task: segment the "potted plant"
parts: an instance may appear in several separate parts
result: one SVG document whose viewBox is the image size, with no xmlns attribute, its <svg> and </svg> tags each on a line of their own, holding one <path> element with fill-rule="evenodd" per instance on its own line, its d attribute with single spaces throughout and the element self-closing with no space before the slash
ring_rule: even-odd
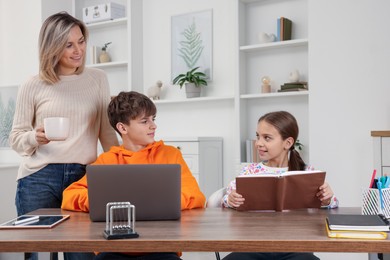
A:
<svg viewBox="0 0 390 260">
<path fill-rule="evenodd" d="M 303 146 L 305 146 L 299 141 L 301 140 L 297 139 L 294 145 L 295 148 L 301 151 L 303 150 Z"/>
<path fill-rule="evenodd" d="M 184 84 L 186 88 L 186 94 L 187 98 L 198 97 L 200 97 L 201 87 L 203 86 L 207 86 L 206 75 L 205 73 L 198 71 L 199 67 L 195 67 L 184 74 L 180 74 L 176 77 L 174 78 L 173 83 L 174 84 L 179 84 L 181 89 Z"/>
<path fill-rule="evenodd" d="M 108 45 L 112 43 L 113 42 L 107 42 L 109 43 L 105 43 L 101 49 L 101 52 L 99 57 L 100 63 L 110 62 L 110 57 L 107 52 Z"/>
</svg>

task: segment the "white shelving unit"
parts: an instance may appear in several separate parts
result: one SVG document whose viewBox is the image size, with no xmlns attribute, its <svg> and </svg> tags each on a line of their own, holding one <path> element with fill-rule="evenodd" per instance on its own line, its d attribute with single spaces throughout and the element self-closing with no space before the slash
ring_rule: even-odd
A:
<svg viewBox="0 0 390 260">
<path fill-rule="evenodd" d="M 213 102 L 227 100 L 232 100 L 233 102 L 234 97 L 232 96 L 228 96 L 224 97 L 204 97 L 185 99 L 181 99 L 163 100 L 154 100 L 155 104 L 161 105 L 164 104 L 169 104 L 188 103 L 209 102 Z"/>
<path fill-rule="evenodd" d="M 239 146 L 237 157 L 243 163 L 246 159 L 245 140 L 255 138 L 256 125 L 259 117 L 268 112 L 280 110 L 285 110 L 290 112 L 297 118 L 300 128 L 299 140 L 305 145 L 305 149 L 308 150 L 308 107 L 309 91 L 280 93 L 276 92 L 282 84 L 288 82 L 288 77 L 291 71 L 298 69 L 301 75 L 300 80 L 308 82 L 308 33 L 307 0 L 280 0 L 276 1 L 254 0 L 237 0 L 238 22 L 238 58 L 239 62 L 238 69 L 239 86 L 236 91 L 236 114 L 239 124 L 236 130 L 238 134 Z M 284 16 L 293 21 L 292 34 L 292 40 L 286 41 L 266 43 L 258 43 L 258 33 L 276 34 L 277 26 L 277 18 Z M 261 80 L 262 76 L 270 76 L 272 93 L 261 93 Z M 303 153 L 304 160 L 308 161 Z"/>
</svg>

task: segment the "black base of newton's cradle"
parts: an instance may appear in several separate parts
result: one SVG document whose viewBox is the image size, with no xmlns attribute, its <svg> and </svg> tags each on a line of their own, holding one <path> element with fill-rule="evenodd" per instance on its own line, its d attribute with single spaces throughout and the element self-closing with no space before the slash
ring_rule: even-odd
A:
<svg viewBox="0 0 390 260">
<path fill-rule="evenodd" d="M 109 240 L 118 239 L 137 238 L 139 237 L 139 234 L 135 232 L 131 229 L 124 229 L 122 230 L 115 230 L 112 232 L 111 232 L 108 230 L 104 230 L 103 235 L 105 239 Z"/>
</svg>

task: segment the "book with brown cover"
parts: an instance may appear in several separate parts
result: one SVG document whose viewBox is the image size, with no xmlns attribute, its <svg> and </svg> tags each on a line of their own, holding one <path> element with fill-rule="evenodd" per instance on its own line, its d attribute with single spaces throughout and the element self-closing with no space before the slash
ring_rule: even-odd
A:
<svg viewBox="0 0 390 260">
<path fill-rule="evenodd" d="M 284 29 L 285 31 L 284 27 L 285 25 L 284 21 L 284 17 L 280 17 L 280 41 L 284 41 Z"/>
<path fill-rule="evenodd" d="M 279 211 L 291 209 L 310 208 L 321 208 L 321 201 L 316 197 L 316 193 L 319 191 L 319 187 L 324 183 L 326 172 L 322 171 L 290 171 L 280 174 L 266 173 L 258 175 L 241 175 L 236 177 L 236 191 L 245 198 L 245 203 L 236 209 L 240 211 L 257 210 L 270 210 Z"/>
</svg>

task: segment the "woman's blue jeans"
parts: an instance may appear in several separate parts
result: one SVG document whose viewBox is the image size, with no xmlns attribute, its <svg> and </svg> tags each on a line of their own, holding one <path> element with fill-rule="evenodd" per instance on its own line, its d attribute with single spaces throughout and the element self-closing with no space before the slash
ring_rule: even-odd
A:
<svg viewBox="0 0 390 260">
<path fill-rule="evenodd" d="M 50 164 L 40 170 L 28 176 L 18 180 L 15 201 L 18 216 L 22 215 L 41 208 L 61 208 L 63 190 L 71 184 L 84 176 L 86 166 L 79 164 Z M 92 253 L 64 253 L 64 260 L 87 259 L 92 259 L 93 255 Z M 26 259 L 34 260 L 39 258 L 37 253 L 26 253 Z"/>
</svg>

